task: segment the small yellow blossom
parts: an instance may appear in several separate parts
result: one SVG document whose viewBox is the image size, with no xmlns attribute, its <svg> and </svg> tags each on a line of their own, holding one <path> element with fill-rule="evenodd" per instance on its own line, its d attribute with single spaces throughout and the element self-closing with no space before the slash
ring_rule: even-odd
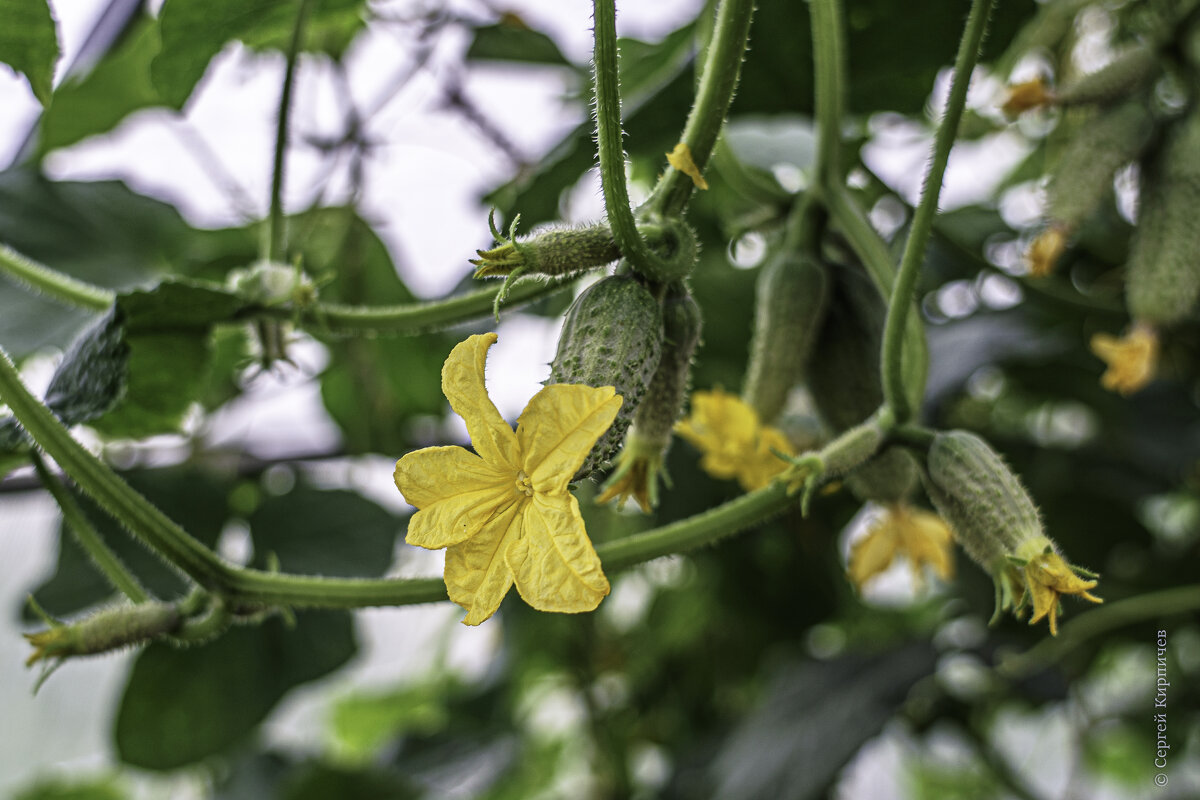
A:
<svg viewBox="0 0 1200 800">
<path fill-rule="evenodd" d="M 492 616 L 513 584 L 525 601 L 538 610 L 573 613 L 594 610 L 611 589 L 584 527 L 577 501 L 567 486 L 596 441 L 610 426 L 623 400 L 612 388 L 562 384 L 544 387 L 531 400 L 519 418 L 516 432 L 504 421 L 486 393 L 484 371 L 487 352 L 498 336 L 491 333 L 471 336 L 452 350 L 442 369 L 442 388 L 454 411 L 465 420 L 476 454 L 458 446 L 430 447 L 407 454 L 397 462 L 394 481 L 407 500 L 419 509 L 409 520 L 406 542 L 430 549 L 446 548 L 445 581 L 450 599 L 468 611 L 464 624 L 477 625 Z"/>
<path fill-rule="evenodd" d="M 1053 273 L 1057 263 L 1066 248 L 1067 232 L 1059 225 L 1052 225 L 1037 236 L 1030 246 L 1026 256 L 1026 261 L 1030 276 L 1036 278 L 1042 278 L 1049 277 Z"/>
<path fill-rule="evenodd" d="M 691 415 L 676 425 L 676 432 L 702 452 L 701 467 L 712 476 L 721 479 L 737 479 L 744 490 L 751 491 L 764 487 L 790 467 L 789 463 L 779 458 L 773 451 L 778 451 L 790 457 L 796 453 L 784 433 L 777 428 L 762 425 L 755 410 L 738 397 L 717 389 L 709 391 L 698 391 L 692 394 Z"/>
<path fill-rule="evenodd" d="M 1091 348 L 1094 354 L 1106 362 L 1108 367 L 1100 380 L 1104 388 L 1127 396 L 1142 389 L 1153 379 L 1157 366 L 1159 351 L 1159 341 L 1155 328 L 1143 323 L 1136 323 L 1125 336 L 1120 338 L 1104 334 L 1095 334 L 1091 340 Z"/>
<path fill-rule="evenodd" d="M 620 508 L 632 496 L 644 513 L 650 513 L 658 504 L 658 481 L 660 476 L 666 479 L 663 467 L 663 457 L 666 444 L 660 441 L 652 441 L 639 435 L 635 424 L 628 433 L 622 449 L 617 458 L 617 467 L 605 484 L 603 491 L 596 499 L 596 503 L 602 504 L 616 499 Z"/>
<path fill-rule="evenodd" d="M 1091 594 L 1090 590 L 1097 586 L 1098 580 L 1081 578 L 1077 573 L 1078 568 L 1073 567 L 1048 545 L 1042 552 L 1028 559 L 1023 568 L 1023 572 L 1026 594 L 1026 602 L 1031 603 L 1033 611 L 1030 624 L 1036 623 L 1043 618 L 1048 618 L 1051 635 L 1057 635 L 1057 619 L 1061 595 L 1076 595 L 1095 603 L 1103 603 L 1102 599 Z"/>
<path fill-rule="evenodd" d="M 850 554 L 848 571 L 850 579 L 861 591 L 869 580 L 889 568 L 897 556 L 907 556 L 915 578 L 922 581 L 924 567 L 929 566 L 942 581 L 948 579 L 953 575 L 954 566 L 952 550 L 953 542 L 951 531 L 939 515 L 897 504 L 888 508 L 884 516 L 871 525 L 868 534 L 855 544 Z"/>
<path fill-rule="evenodd" d="M 671 152 L 666 154 L 669 164 L 680 172 L 690 177 L 696 187 L 701 190 L 705 190 L 709 188 L 707 183 L 694 161 L 689 146 L 685 143 L 679 142 Z"/>
<path fill-rule="evenodd" d="M 1015 117 L 1028 110 L 1049 105 L 1054 102 L 1054 97 L 1046 85 L 1043 78 L 1039 77 L 1009 87 L 1005 100 L 1001 106 L 1002 111 L 1009 117 Z"/>
</svg>

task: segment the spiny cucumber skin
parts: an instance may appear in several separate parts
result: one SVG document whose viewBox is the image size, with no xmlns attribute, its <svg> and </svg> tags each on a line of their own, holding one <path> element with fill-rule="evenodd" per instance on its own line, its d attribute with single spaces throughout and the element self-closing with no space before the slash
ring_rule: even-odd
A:
<svg viewBox="0 0 1200 800">
<path fill-rule="evenodd" d="M 1042 524 L 1037 510 L 1019 479 L 996 452 L 980 436 L 964 431 L 950 431 L 937 434 L 930 448 L 927 459 L 927 491 L 939 513 L 950 526 L 970 557 L 986 569 L 991 570 L 1000 558 L 1016 552 L 1022 542 L 1042 535 Z"/>
<path fill-rule="evenodd" d="M 1136 90 L 1158 76 L 1162 70 L 1160 58 L 1153 48 L 1142 45 L 1134 45 L 1121 52 L 1107 65 L 1064 86 L 1056 93 L 1055 98 L 1058 104 L 1064 106 L 1111 103 L 1128 97 Z"/>
<path fill-rule="evenodd" d="M 527 240 L 516 243 L 515 247 L 524 259 L 527 271 L 532 273 L 550 276 L 563 276 L 603 266 L 619 259 L 620 253 L 609 227 L 603 223 L 569 228 L 550 228 L 539 232 Z"/>
<path fill-rule="evenodd" d="M 1166 145 L 1157 160 L 1142 177 L 1141 204 L 1126 271 L 1127 306 L 1135 320 L 1168 326 L 1187 317 L 1200 299 L 1200 227 L 1195 218 L 1200 205 L 1200 110 L 1194 109 L 1183 119 L 1174 124 Z"/>
<path fill-rule="evenodd" d="M 567 312 L 548 384 L 582 384 L 595 387 L 612 386 L 624 399 L 613 425 L 598 441 L 575 477 L 582 479 L 611 459 L 617 451 L 659 364 L 663 343 L 663 324 L 660 304 L 638 279 L 632 276 L 616 275 L 601 279 L 582 293 Z"/>
<path fill-rule="evenodd" d="M 791 253 L 778 253 L 762 267 L 756 286 L 756 314 L 747 375 L 743 395 L 747 403 L 756 410 L 764 423 L 771 424 L 784 408 L 789 391 L 801 379 L 822 322 L 830 290 L 830 283 L 825 267 L 814 259 Z"/>
<path fill-rule="evenodd" d="M 881 295 L 864 271 L 857 267 L 829 266 L 833 278 L 828 307 L 807 367 L 807 382 L 819 415 L 837 433 L 859 424 L 872 415 L 883 401 L 879 370 L 879 363 L 886 306 Z M 915 487 L 918 477 L 914 461 L 901 451 L 887 450 L 854 469 L 846 478 L 847 486 L 862 499 L 891 504 L 904 499 Z M 914 408 L 919 407 L 919 399 L 913 392 L 908 399 Z M 906 381 L 906 388 L 915 385 Z"/>
<path fill-rule="evenodd" d="M 1077 229 L 1111 191 L 1114 172 L 1137 158 L 1149 140 L 1153 125 L 1150 115 L 1140 103 L 1131 101 L 1103 111 L 1094 119 L 1077 129 L 1055 166 L 1048 190 L 1048 215 L 1051 220 L 1071 230 Z"/>
<path fill-rule="evenodd" d="M 634 417 L 630 432 L 636 431 L 646 441 L 659 442 L 665 448 L 670 440 L 673 428 L 680 416 L 688 390 L 693 355 L 700 342 L 702 330 L 702 311 L 687 289 L 669 290 L 662 304 L 663 338 L 661 357 L 658 366 Z"/>
</svg>

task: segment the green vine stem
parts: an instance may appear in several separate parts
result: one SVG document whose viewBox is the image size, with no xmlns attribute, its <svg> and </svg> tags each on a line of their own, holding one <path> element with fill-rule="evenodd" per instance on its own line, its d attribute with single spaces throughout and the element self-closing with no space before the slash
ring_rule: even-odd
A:
<svg viewBox="0 0 1200 800">
<path fill-rule="evenodd" d="M 972 72 L 978 57 L 994 0 L 973 0 L 956 59 L 947 106 L 936 134 L 931 165 L 924 184 L 921 199 L 914 216 L 889 303 L 885 326 L 881 360 L 881 372 L 885 402 L 893 411 L 898 422 L 906 422 L 912 413 L 905 392 L 901 358 L 905 329 L 916 283 L 937 208 L 945 171 L 962 115 Z"/>
<path fill-rule="evenodd" d="M 226 562 L 188 534 L 121 479 L 110 468 L 76 442 L 52 413 L 28 393 L 6 352 L 0 349 L 0 401 L 7 403 L 17 419 L 38 444 L 86 492 L 145 543 L 202 586 L 232 602 L 270 606 L 300 606 L 336 608 L 407 605 L 447 600 L 446 588 L 441 578 L 397 579 L 344 579 L 297 575 L 240 568 Z M 698 515 L 621 540 L 603 544 L 597 550 L 606 569 L 621 570 L 638 563 L 710 543 L 760 523 L 795 504 L 783 485 L 777 483 Z"/>
<path fill-rule="evenodd" d="M 0 243 L 0 271 L 16 281 L 57 301 L 95 311 L 106 311 L 115 301 L 115 292 L 77 279 L 52 269 L 29 258 Z"/>
<path fill-rule="evenodd" d="M 753 0 L 721 0 L 716 16 L 715 29 L 708 46 L 696 96 L 681 136 L 681 142 L 687 146 L 696 167 L 702 175 L 712 154 L 730 107 L 740 76 L 742 62 L 747 45 L 754 6 Z M 665 217 L 680 216 L 687 205 L 695 188 L 692 178 L 669 166 L 656 186 L 647 206 Z"/>
<path fill-rule="evenodd" d="M 818 184 L 828 187 L 841 184 L 840 161 L 840 148 L 844 109 L 844 30 L 840 0 L 813 0 L 810 4 L 814 60 L 815 113 L 817 122 L 817 160 Z"/>
<path fill-rule="evenodd" d="M 304 309 L 301 321 L 306 327 L 342 334 L 366 334 L 380 332 L 411 334 L 442 328 L 491 315 L 501 286 L 492 286 L 467 293 L 433 301 L 386 306 L 363 306 L 317 303 Z M 514 285 L 498 306 L 503 309 L 517 307 L 551 295 L 569 287 L 573 283 L 571 279 L 546 281 L 527 279 Z M 285 307 L 275 309 L 255 309 L 251 314 L 267 315 L 289 320 L 294 318 L 294 311 Z"/>
<path fill-rule="evenodd" d="M 298 55 L 301 48 L 313 0 L 301 0 L 287 53 L 287 60 L 276 125 L 272 178 L 267 236 L 267 259 L 272 262 L 283 262 L 286 257 L 286 232 L 282 199 L 286 167 L 285 160 L 289 136 L 289 124 Z"/>
<path fill-rule="evenodd" d="M 1193 614 L 1200 610 L 1200 584 L 1165 589 L 1107 603 L 1100 607 L 1087 611 L 1072 619 L 1062 626 L 1059 637 L 1045 639 L 1023 653 L 1002 659 L 998 667 L 1000 674 L 1012 678 L 1028 676 L 1057 662 L 1079 646 L 1094 638 L 1129 625 L 1176 615 Z"/>
<path fill-rule="evenodd" d="M 6 403 L 18 421 L 41 448 L 56 461 L 69 476 L 103 508 L 126 526 L 140 539 L 182 572 L 204 587 L 220 588 L 233 568 L 188 534 L 128 485 L 105 464 L 80 445 L 46 406 L 34 398 L 25 387 L 7 352 L 0 347 L 0 401 Z"/>
<path fill-rule="evenodd" d="M 66 488 L 46 467 L 43 460 L 35 451 L 31 454 L 34 467 L 44 488 L 51 494 L 61 509 L 66 525 L 96 567 L 114 589 L 119 591 L 135 604 L 143 603 L 151 599 L 144 587 L 106 543 L 88 519 L 79 504 Z"/>
<path fill-rule="evenodd" d="M 642 272 L 646 272 L 656 259 L 637 229 L 630 204 L 625 173 L 625 159 L 620 102 L 615 0 L 594 0 L 594 81 L 598 160 L 607 217 L 615 240 L 623 256 Z"/>
</svg>

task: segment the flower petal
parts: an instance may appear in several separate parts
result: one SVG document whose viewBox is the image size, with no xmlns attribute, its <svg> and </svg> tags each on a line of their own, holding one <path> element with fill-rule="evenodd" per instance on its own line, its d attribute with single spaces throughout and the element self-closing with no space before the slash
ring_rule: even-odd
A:
<svg viewBox="0 0 1200 800">
<path fill-rule="evenodd" d="M 483 459 L 497 466 L 505 465 L 517 469 L 519 461 L 515 433 L 499 413 L 487 394 L 485 384 L 485 365 L 488 349 L 497 339 L 495 332 L 471 336 L 454 347 L 445 362 L 442 371 L 442 389 L 452 408 L 465 422 L 475 449 Z"/>
<path fill-rule="evenodd" d="M 583 385 L 556 384 L 542 388 L 532 399 L 519 417 L 516 436 L 523 458 L 524 469 L 530 478 L 535 492 L 555 492 L 563 490 L 580 467 L 597 440 L 611 425 L 623 401 L 612 387 L 595 388 Z"/>
<path fill-rule="evenodd" d="M 529 503 L 524 504 L 522 514 L 524 518 L 523 535 L 507 547 L 506 559 L 521 597 L 531 606 L 542 611 L 574 613 L 594 610 L 611 589 L 599 559 L 586 533 L 576 498 L 569 494 L 549 496 L 539 494 Z"/>
<path fill-rule="evenodd" d="M 409 544 L 430 549 L 436 549 L 456 544 L 478 533 L 503 505 L 517 499 L 514 474 L 497 468 L 460 446 L 426 448 L 408 454 L 397 462 L 394 475 L 395 483 L 408 502 L 420 510 L 410 518 L 406 540 Z"/>
<path fill-rule="evenodd" d="M 505 551 L 520 537 L 523 520 L 521 509 L 528 506 L 529 502 L 517 502 L 506 508 L 480 534 L 447 549 L 444 576 L 449 598 L 468 611 L 464 624 L 474 626 L 483 622 L 495 613 L 513 583 L 513 575 L 504 557 Z"/>
</svg>

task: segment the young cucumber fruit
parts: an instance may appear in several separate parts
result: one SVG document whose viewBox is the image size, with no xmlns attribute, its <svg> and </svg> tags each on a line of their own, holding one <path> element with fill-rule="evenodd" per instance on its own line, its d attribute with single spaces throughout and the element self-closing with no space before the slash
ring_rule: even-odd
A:
<svg viewBox="0 0 1200 800">
<path fill-rule="evenodd" d="M 582 384 L 595 387 L 612 386 L 625 399 L 614 423 L 596 444 L 576 476 L 580 480 L 609 461 L 617 451 L 659 365 L 663 343 L 663 321 L 660 303 L 638 278 L 625 274 L 606 277 L 592 285 L 579 296 L 566 314 L 548 383 Z"/>
</svg>

